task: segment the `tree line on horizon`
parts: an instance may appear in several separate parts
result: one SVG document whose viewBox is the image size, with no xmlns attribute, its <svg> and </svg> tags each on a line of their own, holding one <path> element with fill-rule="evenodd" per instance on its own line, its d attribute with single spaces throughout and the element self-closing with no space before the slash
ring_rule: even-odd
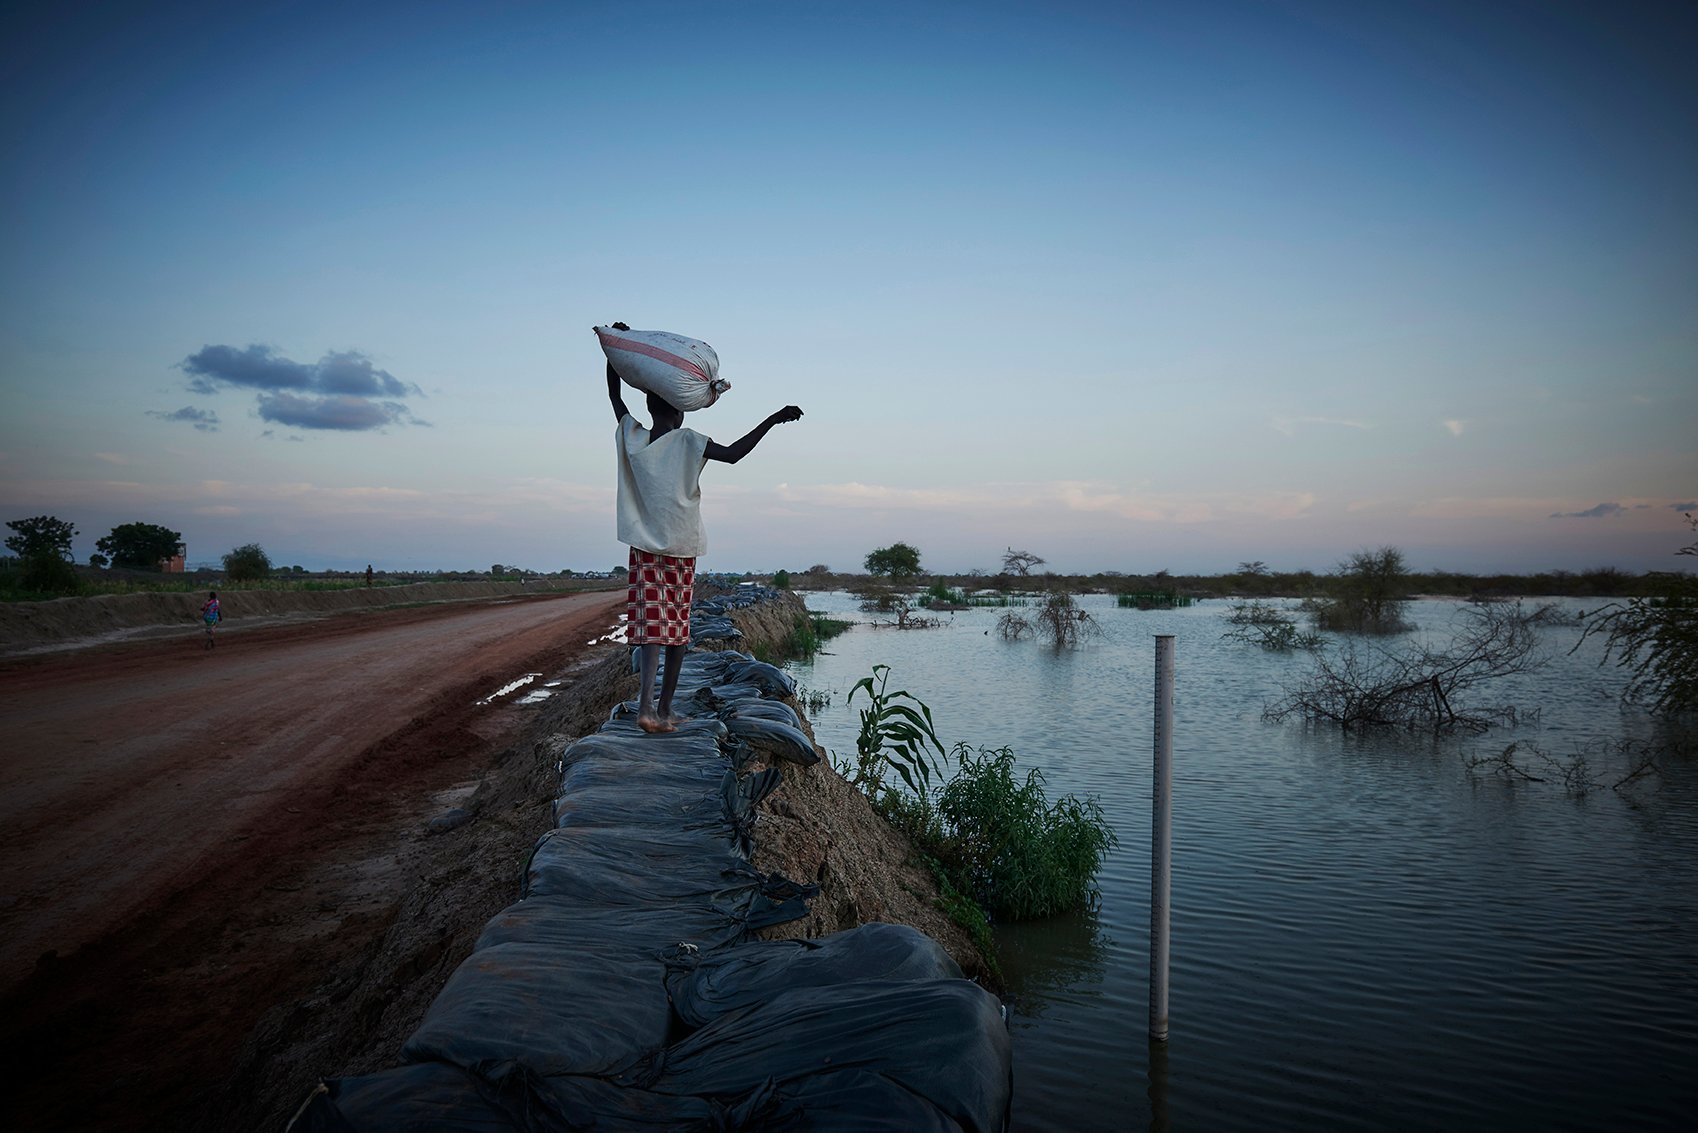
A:
<svg viewBox="0 0 1698 1133">
<path fill-rule="evenodd" d="M 84 588 L 74 564 L 71 547 L 77 532 L 75 524 L 50 514 L 8 521 L 6 525 L 13 533 L 3 541 L 16 558 L 5 566 L 5 577 L 0 579 L 0 590 L 45 594 L 75 594 Z M 96 541 L 96 551 L 89 556 L 88 567 L 97 570 L 112 569 L 159 573 L 167 562 L 182 552 L 182 533 L 160 525 L 137 521 L 118 525 Z M 225 578 L 236 582 L 265 579 L 274 569 L 268 555 L 258 543 L 250 543 L 233 549 L 222 556 Z"/>
<path fill-rule="evenodd" d="M 1659 594 L 1668 572 L 1650 571 L 1640 574 L 1607 565 L 1576 571 L 1557 569 L 1522 574 L 1410 569 L 1402 552 L 1393 546 L 1361 551 L 1345 558 L 1331 571 L 1275 570 L 1262 560 L 1242 560 L 1235 569 L 1213 574 L 1108 570 L 1075 574 L 1037 573 L 1047 560 L 1029 550 L 1006 549 L 998 571 L 976 569 L 963 572 L 927 572 L 922 565 L 922 552 L 912 544 L 899 542 L 868 552 L 860 572 L 839 572 L 824 564 L 785 573 L 792 587 L 802 589 L 851 589 L 863 578 L 891 584 L 942 585 L 966 591 L 989 589 L 1007 592 L 1033 588 L 1113 593 L 1169 592 L 1194 598 L 1259 597 L 1309 598 L 1330 596 L 1344 580 L 1354 577 L 1363 558 L 1381 560 L 1374 569 L 1385 569 L 1387 552 L 1395 556 L 1394 587 L 1403 596 L 1426 594 L 1466 597 L 1529 594 L 1563 597 L 1621 598 Z"/>
</svg>

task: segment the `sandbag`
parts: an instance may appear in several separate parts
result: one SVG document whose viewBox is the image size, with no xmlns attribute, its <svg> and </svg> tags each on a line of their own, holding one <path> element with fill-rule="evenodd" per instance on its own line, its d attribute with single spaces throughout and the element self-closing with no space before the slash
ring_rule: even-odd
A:
<svg viewBox="0 0 1698 1133">
<path fill-rule="evenodd" d="M 820 756 L 815 747 L 800 729 L 769 717 L 741 714 L 739 707 L 751 701 L 741 700 L 723 710 L 731 714 L 726 716 L 726 722 L 733 736 L 748 746 L 751 751 L 767 758 L 784 760 L 803 766 L 811 766 L 820 762 Z"/>
<path fill-rule="evenodd" d="M 906 925 L 872 922 L 817 939 L 756 941 L 707 952 L 680 947 L 668 961 L 667 990 L 675 1014 L 690 1028 L 698 1028 L 732 1012 L 765 1004 L 785 992 L 803 988 L 835 987 L 846 990 L 860 981 L 927 981 L 963 979 L 961 968 L 935 940 Z"/>
<path fill-rule="evenodd" d="M 619 1084 L 673 1096 L 740 1097 L 767 1083 L 781 1095 L 821 1090 L 815 1104 L 804 1102 L 788 1118 L 800 1127 L 829 1129 L 884 1128 L 871 1118 L 893 1097 L 906 1095 L 925 1100 L 938 1114 L 932 1122 L 909 1124 L 907 1128 L 999 1133 L 1005 1128 L 1012 1087 L 1012 1041 L 997 997 L 964 978 L 929 980 L 856 980 L 833 986 L 802 987 L 779 993 L 762 1004 L 723 1014 L 670 1047 L 649 1054 L 611 1078 Z M 833 1123 L 821 1100 L 841 1108 L 857 1091 L 863 1099 Z M 834 1072 L 852 1072 L 859 1078 L 853 1091 L 823 1080 Z M 883 1080 L 879 1090 L 869 1088 L 875 1079 Z M 785 1128 L 775 1120 L 762 1128 Z"/>
<path fill-rule="evenodd" d="M 605 1074 L 622 1070 L 666 1043 L 670 1022 L 663 963 L 640 955 L 622 955 L 615 950 L 565 950 L 548 943 L 511 943 L 486 946 L 470 955 L 451 976 L 401 1050 L 403 1059 L 413 1062 L 445 1062 L 473 1071 L 513 1061 L 538 1074 Z"/>
<path fill-rule="evenodd" d="M 731 385 L 718 377 L 719 360 L 715 351 L 704 342 L 668 332 L 627 330 L 599 326 L 594 328 L 608 361 L 622 380 L 636 389 L 659 396 L 677 409 L 688 412 L 710 407 Z"/>
</svg>

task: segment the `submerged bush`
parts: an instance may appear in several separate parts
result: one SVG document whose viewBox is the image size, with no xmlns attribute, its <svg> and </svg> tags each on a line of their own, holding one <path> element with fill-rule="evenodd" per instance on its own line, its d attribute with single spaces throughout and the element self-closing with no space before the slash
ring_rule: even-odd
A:
<svg viewBox="0 0 1698 1133">
<path fill-rule="evenodd" d="M 1057 650 L 1077 648 L 1088 638 L 1101 635 L 1101 627 L 1088 612 L 1078 607 L 1071 594 L 1061 591 L 1053 591 L 1046 596 L 1042 606 L 1030 617 L 1009 611 L 1003 614 L 995 627 L 1004 640 L 1019 640 L 1030 633 L 1036 635 Z"/>
<path fill-rule="evenodd" d="M 1069 793 L 1052 803 L 1046 798 L 1044 773 L 1034 767 L 1020 779 L 1015 770 L 1015 753 L 1008 747 L 974 750 L 963 742 L 954 749 L 959 772 L 940 792 L 936 808 L 942 832 L 939 857 L 957 885 L 997 917 L 1013 920 L 1043 917 L 1088 906 L 1094 897 L 1094 879 L 1108 850 L 1118 843 L 1094 797 L 1081 800 Z"/>
<path fill-rule="evenodd" d="M 1317 630 L 1371 634 L 1397 634 L 1413 628 L 1403 614 L 1407 604 L 1410 573 L 1400 549 L 1387 546 L 1374 551 L 1358 551 L 1341 564 L 1330 582 L 1330 596 L 1308 600 L 1304 605 Z"/>
</svg>

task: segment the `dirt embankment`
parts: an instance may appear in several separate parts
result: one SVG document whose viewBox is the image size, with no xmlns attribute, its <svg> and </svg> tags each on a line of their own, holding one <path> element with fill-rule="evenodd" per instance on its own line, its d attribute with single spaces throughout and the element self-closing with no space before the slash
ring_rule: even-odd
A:
<svg viewBox="0 0 1698 1133">
<path fill-rule="evenodd" d="M 0 603 L 0 657 L 164 634 L 196 632 L 205 592 L 197 591 L 185 593 L 142 592 L 53 599 L 45 601 Z M 541 579 L 529 582 L 445 582 L 319 590 L 289 589 L 228 589 L 220 591 L 221 607 L 227 626 L 318 616 L 347 611 L 434 602 L 479 600 L 591 589 L 616 589 L 606 581 Z"/>
</svg>

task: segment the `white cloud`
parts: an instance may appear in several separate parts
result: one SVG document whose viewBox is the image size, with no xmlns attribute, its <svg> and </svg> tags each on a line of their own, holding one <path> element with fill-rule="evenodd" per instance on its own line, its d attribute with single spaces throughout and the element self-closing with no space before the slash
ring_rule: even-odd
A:
<svg viewBox="0 0 1698 1133">
<path fill-rule="evenodd" d="M 1468 427 L 1469 423 L 1466 419 L 1445 419 L 1443 424 L 1453 437 L 1460 437 Z"/>
</svg>

